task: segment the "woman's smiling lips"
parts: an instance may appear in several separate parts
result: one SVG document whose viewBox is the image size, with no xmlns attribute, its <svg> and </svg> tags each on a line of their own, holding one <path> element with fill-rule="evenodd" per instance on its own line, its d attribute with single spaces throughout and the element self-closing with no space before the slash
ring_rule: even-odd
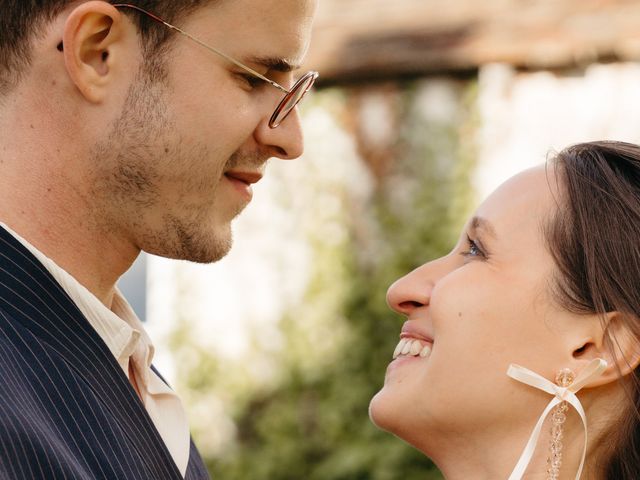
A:
<svg viewBox="0 0 640 480">
<path fill-rule="evenodd" d="M 402 328 L 400 336 L 400 340 L 393 354 L 394 361 L 400 357 L 415 357 L 425 358 L 431 355 L 433 340 L 429 332 L 415 321 L 406 321 Z"/>
<path fill-rule="evenodd" d="M 409 338 L 409 337 L 422 340 L 427 343 L 433 344 L 434 340 L 432 334 L 422 325 L 416 320 L 407 320 L 403 325 L 401 331 L 400 338 Z"/>
</svg>

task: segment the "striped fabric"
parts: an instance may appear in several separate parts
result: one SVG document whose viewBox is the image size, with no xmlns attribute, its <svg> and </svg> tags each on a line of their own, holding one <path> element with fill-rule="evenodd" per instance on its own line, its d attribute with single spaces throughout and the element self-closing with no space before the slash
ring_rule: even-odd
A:
<svg viewBox="0 0 640 480">
<path fill-rule="evenodd" d="M 63 479 L 178 480 L 183 478 L 151 420 L 124 373 L 105 344 L 64 291 L 38 261 L 9 233 L 0 228 L 0 480 Z M 185 478 L 189 480 L 209 479 L 202 459 L 192 441 L 189 462 Z"/>
</svg>

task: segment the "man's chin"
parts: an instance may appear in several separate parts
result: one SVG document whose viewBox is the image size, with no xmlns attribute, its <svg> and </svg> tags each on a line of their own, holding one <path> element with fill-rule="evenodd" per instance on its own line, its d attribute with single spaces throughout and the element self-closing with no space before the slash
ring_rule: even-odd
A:
<svg viewBox="0 0 640 480">
<path fill-rule="evenodd" d="M 228 254 L 232 246 L 232 237 L 230 233 L 224 237 L 215 235 L 208 238 L 203 238 L 197 244 L 183 245 L 179 259 L 202 264 L 207 264 L 219 261 Z"/>
<path fill-rule="evenodd" d="M 216 245 L 216 247 L 210 250 L 196 254 L 186 258 L 181 259 L 202 264 L 208 264 L 216 262 L 220 260 L 226 256 L 229 252 L 232 246 L 232 242 L 230 240 L 227 244 L 223 245 Z"/>
<path fill-rule="evenodd" d="M 156 245 L 147 245 L 143 250 L 148 253 L 170 259 L 183 260 L 203 264 L 208 264 L 218 261 L 228 254 L 232 246 L 233 240 L 230 226 L 228 226 L 221 232 L 219 228 L 217 232 L 184 228 L 180 228 L 174 229 L 174 237 L 170 240 L 166 237 L 164 242 L 152 242 Z"/>
</svg>

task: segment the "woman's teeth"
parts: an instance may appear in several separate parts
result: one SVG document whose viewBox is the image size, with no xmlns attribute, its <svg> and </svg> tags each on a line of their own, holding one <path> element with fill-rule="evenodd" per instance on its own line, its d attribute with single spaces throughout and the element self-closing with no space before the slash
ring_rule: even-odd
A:
<svg viewBox="0 0 640 480">
<path fill-rule="evenodd" d="M 406 338 L 401 339 L 393 353 L 393 360 L 401 356 L 418 356 L 424 358 L 430 355 L 431 351 L 431 346 L 422 342 L 422 341 L 416 339 Z"/>
</svg>

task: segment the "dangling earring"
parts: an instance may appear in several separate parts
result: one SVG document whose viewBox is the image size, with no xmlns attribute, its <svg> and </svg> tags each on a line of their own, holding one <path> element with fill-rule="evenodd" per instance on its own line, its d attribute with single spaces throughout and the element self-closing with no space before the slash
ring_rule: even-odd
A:
<svg viewBox="0 0 640 480">
<path fill-rule="evenodd" d="M 520 457 L 517 462 L 508 480 L 522 480 L 533 455 L 544 423 L 548 415 L 553 412 L 556 407 L 563 403 L 571 405 L 579 415 L 582 422 L 584 433 L 584 445 L 576 476 L 576 480 L 580 478 L 585 462 L 588 441 L 586 414 L 576 394 L 583 387 L 599 377 L 607 367 L 607 362 L 599 358 L 594 359 L 576 376 L 568 369 L 562 370 L 558 373 L 555 384 L 542 376 L 517 364 L 510 364 L 506 374 L 515 380 L 553 395 L 553 397 L 539 418 Z M 557 416 L 557 423 L 554 418 L 553 425 L 560 425 L 552 431 L 552 452 L 561 453 L 562 425 L 566 419 L 566 408 L 565 411 L 560 411 Z M 548 479 L 557 479 L 561 464 L 561 455 L 550 455 L 550 466 Z"/>
<path fill-rule="evenodd" d="M 561 401 L 553 410 L 551 415 L 552 419 L 551 436 L 549 447 L 549 454 L 547 460 L 547 480 L 558 480 L 559 475 L 562 462 L 563 436 L 564 424 L 566 420 L 566 413 L 569 408 L 568 401 Z M 575 373 L 566 367 L 558 372 L 555 379 L 556 384 L 560 387 L 568 387 L 575 381 Z"/>
</svg>

